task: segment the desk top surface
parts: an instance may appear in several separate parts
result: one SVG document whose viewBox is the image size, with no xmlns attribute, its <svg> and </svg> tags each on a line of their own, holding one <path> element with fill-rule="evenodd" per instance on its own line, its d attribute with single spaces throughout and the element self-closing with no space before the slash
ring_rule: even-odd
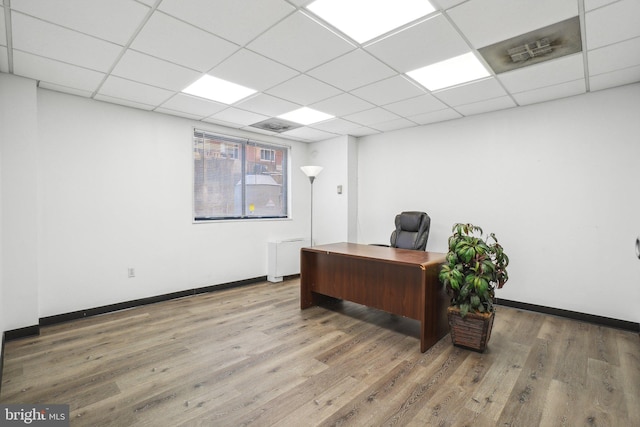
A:
<svg viewBox="0 0 640 427">
<path fill-rule="evenodd" d="M 382 261 L 404 264 L 409 264 L 426 266 L 434 264 L 439 264 L 445 262 L 446 254 L 442 253 L 402 249 L 371 245 L 341 242 L 342 243 L 335 243 L 302 248 L 306 251 L 340 255 L 353 257 L 375 259 Z"/>
</svg>

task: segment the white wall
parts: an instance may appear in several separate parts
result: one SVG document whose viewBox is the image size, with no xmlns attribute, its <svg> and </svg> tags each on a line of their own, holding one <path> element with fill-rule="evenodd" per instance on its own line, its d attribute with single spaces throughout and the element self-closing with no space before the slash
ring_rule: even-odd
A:
<svg viewBox="0 0 640 427">
<path fill-rule="evenodd" d="M 38 180 L 37 159 L 37 133 L 35 121 L 37 115 L 36 86 L 34 81 L 14 76 L 0 73 L 0 244 L 0 280 L 1 296 L 0 303 L 1 331 L 36 325 L 38 321 L 37 295 L 38 291 L 38 264 L 37 260 L 38 248 L 37 221 Z"/>
<path fill-rule="evenodd" d="M 348 137 L 347 142 L 348 167 L 349 167 L 347 178 L 348 202 L 348 214 L 346 219 L 347 223 L 347 242 L 358 242 L 358 237 L 357 233 L 358 229 L 358 195 L 357 191 L 358 187 L 358 149 L 357 138 L 353 137 Z"/>
<path fill-rule="evenodd" d="M 310 164 L 322 166 L 324 168 L 314 182 L 314 212 L 313 223 L 315 244 L 322 244 L 357 240 L 356 228 L 357 212 L 357 141 L 355 137 L 342 136 L 328 140 L 311 144 L 309 159 Z M 342 185 L 342 194 L 338 194 L 337 187 Z M 306 203 L 310 204 L 309 198 Z"/>
<path fill-rule="evenodd" d="M 6 330 L 35 325 L 39 318 L 151 296 L 267 275 L 267 241 L 303 236 L 309 228 L 308 183 L 302 173 L 292 173 L 293 220 L 226 222 L 193 224 L 191 215 L 192 189 L 191 140 L 193 126 L 238 135 L 242 132 L 170 116 L 113 105 L 36 88 L 33 81 L 22 79 L 32 89 L 16 93 L 14 77 L 2 74 L 0 81 L 8 80 L 13 90 L 2 92 L 3 105 L 17 106 L 26 101 L 35 109 L 25 119 L 16 115 L 2 117 L 0 128 L 27 129 L 22 133 L 2 134 L 2 188 L 3 310 Z M 309 145 L 292 141 L 252 135 L 257 139 L 291 145 L 291 169 L 299 172 L 299 166 L 306 163 Z M 6 267 L 17 262 L 25 276 L 18 276 Z M 128 267 L 135 268 L 136 278 L 127 278 Z M 27 251 L 34 254 L 21 261 L 16 258 Z M 38 135 L 24 141 L 24 132 Z M 7 174 L 20 179 L 5 180 Z M 15 154 L 7 158 L 7 151 Z"/>
<path fill-rule="evenodd" d="M 640 261 L 634 255 L 634 241 L 640 230 L 640 198 L 636 195 L 640 168 L 640 85 L 636 84 L 556 101 L 362 138 L 358 142 L 359 174 L 358 202 L 359 240 L 363 244 L 388 239 L 395 214 L 403 210 L 423 210 L 431 214 L 432 224 L 427 250 L 445 252 L 452 225 L 457 222 L 472 222 L 497 235 L 511 259 L 509 284 L 497 294 L 502 298 L 640 323 Z"/>
</svg>

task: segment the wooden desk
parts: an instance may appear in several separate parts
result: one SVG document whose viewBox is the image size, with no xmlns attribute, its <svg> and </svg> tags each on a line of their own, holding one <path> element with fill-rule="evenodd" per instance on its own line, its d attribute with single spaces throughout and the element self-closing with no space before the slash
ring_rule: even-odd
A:
<svg viewBox="0 0 640 427">
<path fill-rule="evenodd" d="M 420 321 L 420 348 L 422 353 L 448 333 L 447 307 L 449 306 L 449 298 L 444 287 L 438 280 L 439 267 L 445 260 L 445 254 L 432 252 L 416 251 L 350 243 L 338 243 L 301 248 L 301 309 L 305 309 L 322 302 L 328 296 L 361 304 Z"/>
</svg>

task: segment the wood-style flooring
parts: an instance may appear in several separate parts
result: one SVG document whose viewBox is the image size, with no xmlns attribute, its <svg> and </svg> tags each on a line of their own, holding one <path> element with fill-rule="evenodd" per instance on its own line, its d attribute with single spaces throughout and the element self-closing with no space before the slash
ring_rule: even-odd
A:
<svg viewBox="0 0 640 427">
<path fill-rule="evenodd" d="M 40 336 L 6 342 L 0 403 L 69 404 L 71 426 L 390 426 L 640 426 L 640 337 L 635 333 L 499 306 L 488 350 L 484 354 L 453 347 L 448 334 L 426 353 L 419 353 L 418 322 L 346 302 L 299 310 L 299 278 L 277 284 L 262 283 L 174 300 L 42 328 Z"/>
</svg>

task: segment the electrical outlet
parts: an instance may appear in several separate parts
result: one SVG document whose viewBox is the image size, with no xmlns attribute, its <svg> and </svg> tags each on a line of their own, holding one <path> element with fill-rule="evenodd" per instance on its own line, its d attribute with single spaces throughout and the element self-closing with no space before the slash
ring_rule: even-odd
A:
<svg viewBox="0 0 640 427">
<path fill-rule="evenodd" d="M 135 276 L 135 268 L 130 267 L 129 269 L 128 267 L 128 277 L 130 278 L 134 278 Z"/>
</svg>

